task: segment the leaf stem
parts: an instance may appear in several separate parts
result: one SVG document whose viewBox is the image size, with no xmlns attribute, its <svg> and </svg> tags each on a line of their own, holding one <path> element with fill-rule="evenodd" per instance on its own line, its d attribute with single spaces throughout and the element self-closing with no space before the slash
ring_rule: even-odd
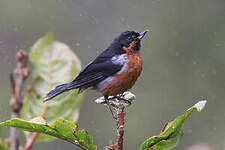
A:
<svg viewBox="0 0 225 150">
<path fill-rule="evenodd" d="M 44 119 L 45 118 L 48 106 L 48 102 L 45 102 L 43 108 L 43 110 L 41 115 Z"/>
</svg>

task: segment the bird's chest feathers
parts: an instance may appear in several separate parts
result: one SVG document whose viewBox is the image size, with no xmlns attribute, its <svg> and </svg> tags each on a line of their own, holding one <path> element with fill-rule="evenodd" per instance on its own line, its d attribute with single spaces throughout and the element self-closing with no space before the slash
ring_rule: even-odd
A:
<svg viewBox="0 0 225 150">
<path fill-rule="evenodd" d="M 114 79 L 110 78 L 110 82 L 106 82 L 104 83 L 104 87 L 101 91 L 106 95 L 115 95 L 120 94 L 132 88 L 132 87 L 137 79 L 141 73 L 142 69 L 142 59 L 140 54 L 138 51 L 134 51 L 131 53 L 129 53 L 118 56 L 114 56 L 116 57 L 112 58 L 112 62 L 119 65 L 123 65 L 123 66 L 120 71 L 115 74 L 113 78 Z"/>
<path fill-rule="evenodd" d="M 127 61 L 123 68 L 122 68 L 120 72 L 117 73 L 115 77 L 117 80 L 121 80 L 123 82 L 128 82 L 123 84 L 127 84 L 129 86 L 130 83 L 133 87 L 133 85 L 134 83 L 141 73 L 142 69 L 142 58 L 140 54 L 138 53 L 140 52 L 134 51 L 133 53 L 129 53 L 126 55 L 127 59 Z"/>
</svg>

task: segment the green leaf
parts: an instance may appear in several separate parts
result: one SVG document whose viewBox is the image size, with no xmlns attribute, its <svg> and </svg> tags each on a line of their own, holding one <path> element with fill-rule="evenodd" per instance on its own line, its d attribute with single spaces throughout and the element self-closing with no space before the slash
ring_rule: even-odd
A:
<svg viewBox="0 0 225 150">
<path fill-rule="evenodd" d="M 1 145 L 0 145 L 0 150 L 7 150 L 9 149 L 5 147 Z"/>
<path fill-rule="evenodd" d="M 182 136 L 182 132 L 181 129 L 184 122 L 192 113 L 195 109 L 196 110 L 200 112 L 204 107 L 206 103 L 205 99 L 204 101 L 200 101 L 190 108 L 182 115 L 178 117 L 174 120 L 166 124 L 164 128 L 163 128 L 161 132 L 158 136 L 154 136 L 148 139 L 141 145 L 140 150 L 146 150 L 150 149 L 155 150 L 168 150 L 176 147 L 180 140 Z"/>
<path fill-rule="evenodd" d="M 65 140 L 78 146 L 86 150 L 96 150 L 98 146 L 94 145 L 93 138 L 84 130 L 78 130 L 77 132 L 77 125 L 73 122 L 60 118 L 52 124 L 47 124 L 43 118 L 39 117 L 36 118 L 29 121 L 28 121 L 27 121 L 20 119 L 17 118 L 0 123 L 0 127 L 3 126 L 8 126 L 20 129 L 26 131 L 33 132 L 37 132 L 46 134 L 52 136 Z"/>
<path fill-rule="evenodd" d="M 171 135 L 168 139 L 159 141 L 159 142 L 152 146 L 152 149 L 157 150 L 168 150 L 176 147 L 178 144 L 180 140 L 183 135 L 184 134 L 180 131 L 178 132 L 176 132 L 172 137 Z"/>
<path fill-rule="evenodd" d="M 79 145 L 81 145 L 83 147 L 87 148 L 89 150 L 95 150 L 98 148 L 96 147 L 98 146 L 94 145 L 93 138 L 88 134 L 86 130 L 79 130 L 79 131 L 75 133 L 76 138 L 77 137 Z"/>
<path fill-rule="evenodd" d="M 3 141 L 0 137 L 0 150 L 9 150 L 9 141 L 5 141 L 7 140 Z"/>
<path fill-rule="evenodd" d="M 53 35 L 49 33 L 45 36 L 37 41 L 33 46 L 30 51 L 29 56 L 32 66 L 32 86 L 29 91 L 25 94 L 23 106 L 21 113 L 22 119 L 29 120 L 37 116 L 41 116 L 43 112 L 44 105 L 43 100 L 46 95 L 48 91 L 52 90 L 56 86 L 65 83 L 70 82 L 76 77 L 82 67 L 78 58 L 69 47 L 65 44 L 60 42 L 54 41 Z M 79 114 L 79 109 L 82 98 L 82 94 L 77 95 L 77 90 L 73 90 L 59 95 L 48 103 L 45 119 L 49 122 L 53 122 L 55 120 L 59 117 L 62 117 L 68 120 L 77 121 Z M 40 135 L 36 141 L 48 141 L 54 139 L 53 137 L 49 137 Z"/>
</svg>

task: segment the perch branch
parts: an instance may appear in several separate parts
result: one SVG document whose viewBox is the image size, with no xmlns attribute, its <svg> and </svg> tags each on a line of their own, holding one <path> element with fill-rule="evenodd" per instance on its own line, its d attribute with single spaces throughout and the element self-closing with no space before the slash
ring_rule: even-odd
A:
<svg viewBox="0 0 225 150">
<path fill-rule="evenodd" d="M 20 111 L 22 107 L 22 92 L 25 79 L 29 76 L 28 67 L 28 56 L 26 52 L 22 50 L 19 50 L 17 53 L 16 57 L 17 61 L 17 66 L 10 75 L 10 79 L 11 85 L 12 95 L 10 107 L 12 112 L 11 118 L 19 118 L 20 116 Z M 11 141 L 10 150 L 18 150 L 19 146 L 19 141 L 17 131 L 15 128 L 10 128 L 10 139 Z"/>
<path fill-rule="evenodd" d="M 132 103 L 135 99 L 136 98 L 135 95 L 128 91 L 124 93 L 119 95 L 114 96 L 110 96 L 109 98 L 110 102 L 112 105 L 114 109 L 113 111 L 115 110 L 118 116 L 117 123 L 117 143 L 113 143 L 112 141 L 109 142 L 109 146 L 105 146 L 104 150 L 123 150 L 123 140 L 125 119 L 126 111 L 125 113 L 125 108 L 131 105 Z M 95 102 L 99 104 L 102 104 L 107 106 L 107 104 L 105 100 L 105 97 L 101 97 L 95 100 Z"/>
<path fill-rule="evenodd" d="M 124 128 L 124 119 L 126 114 L 124 110 L 125 107 L 121 107 L 123 108 L 118 108 L 117 113 L 119 117 L 117 121 L 117 135 L 118 139 L 117 143 L 118 147 L 118 150 L 123 150 L 123 142 Z"/>
</svg>

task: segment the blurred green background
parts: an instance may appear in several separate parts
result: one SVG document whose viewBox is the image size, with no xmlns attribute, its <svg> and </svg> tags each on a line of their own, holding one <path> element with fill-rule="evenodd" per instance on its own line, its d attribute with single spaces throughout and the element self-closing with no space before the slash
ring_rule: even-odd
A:
<svg viewBox="0 0 225 150">
<path fill-rule="evenodd" d="M 1 97 L 0 104 L 0 122 L 10 118 L 9 101 L 10 97 L 9 74 L 15 66 L 15 54 L 20 49 L 28 50 L 36 40 L 44 35 L 48 32 L 53 32 L 57 40 L 67 43 L 74 51 L 79 56 L 83 66 L 92 60 L 110 44 L 113 38 L 125 30 L 130 29 L 140 31 L 150 28 L 151 32 L 142 40 L 142 53 L 144 61 L 143 73 L 132 90 L 137 96 L 137 100 L 128 110 L 126 121 L 125 140 L 125 148 L 131 150 L 137 150 L 142 142 L 148 137 L 158 134 L 165 122 L 171 120 L 181 113 L 187 108 L 203 98 L 208 100 L 206 108 L 200 113 L 195 113 L 186 123 L 184 127 L 184 135 L 177 149 L 180 150 L 196 150 L 193 145 L 204 145 L 202 150 L 225 150 L 225 100 L 224 102 L 225 93 L 225 0 L 124 0 L 122 1 L 114 0 L 19 0 L 15 1 L 11 0 L 0 0 L 0 93 Z M 79 127 L 87 129 L 94 139 L 100 149 L 108 144 L 109 139 L 115 140 L 116 135 L 115 122 L 112 118 L 110 113 L 105 107 L 95 104 L 93 100 L 100 96 L 96 91 L 87 91 L 85 95 L 80 112 Z M 73 149 L 79 149 L 70 144 L 59 139 L 49 143 L 35 144 L 33 150 L 46 149 L 50 150 Z M 4 138 L 8 136 L 8 128 L 0 129 Z M 21 133 L 21 139 L 25 138 Z"/>
</svg>

